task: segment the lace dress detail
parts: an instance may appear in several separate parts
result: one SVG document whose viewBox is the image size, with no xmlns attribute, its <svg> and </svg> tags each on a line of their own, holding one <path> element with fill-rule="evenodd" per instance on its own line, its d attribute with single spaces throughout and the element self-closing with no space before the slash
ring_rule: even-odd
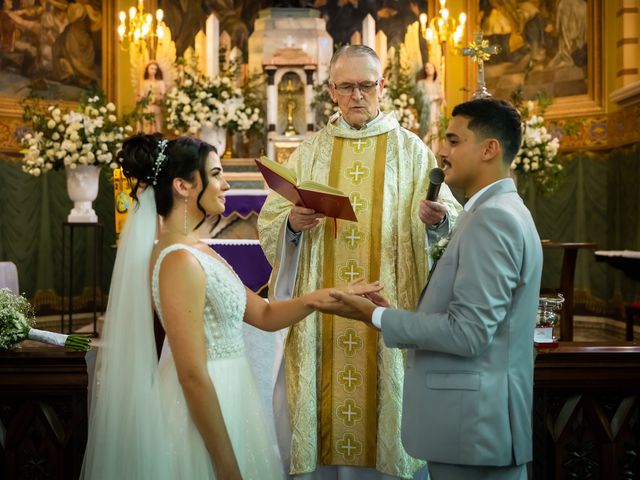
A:
<svg viewBox="0 0 640 480">
<path fill-rule="evenodd" d="M 279 480 L 285 477 L 281 464 L 275 449 L 275 439 L 270 438 L 254 375 L 245 353 L 242 327 L 247 300 L 245 287 L 229 265 L 195 248 L 185 245 L 176 244 L 162 250 L 152 272 L 152 294 L 161 322 L 163 322 L 161 306 L 159 300 L 159 273 L 162 260 L 171 252 L 181 249 L 189 251 L 198 261 L 206 275 L 206 286 L 203 324 L 208 355 L 207 370 L 214 386 L 225 424 L 243 480 Z M 164 417 L 171 433 L 167 440 L 171 453 L 173 467 L 169 478 L 176 480 L 211 480 L 216 478 L 208 451 L 193 421 L 178 377 L 172 352 L 166 339 L 158 366 L 159 387 L 163 398 Z"/>
<path fill-rule="evenodd" d="M 152 287 L 154 303 L 163 326 L 164 322 L 159 296 L 159 274 L 162 261 L 168 254 L 177 250 L 187 250 L 198 260 L 203 269 L 207 279 L 206 287 L 204 313 L 204 327 L 207 344 L 208 359 L 221 358 L 244 354 L 244 343 L 242 331 L 243 318 L 246 307 L 246 292 L 244 286 L 231 267 L 193 247 L 178 244 L 174 244 L 164 249 L 160 254 L 154 267 L 152 279 Z"/>
</svg>

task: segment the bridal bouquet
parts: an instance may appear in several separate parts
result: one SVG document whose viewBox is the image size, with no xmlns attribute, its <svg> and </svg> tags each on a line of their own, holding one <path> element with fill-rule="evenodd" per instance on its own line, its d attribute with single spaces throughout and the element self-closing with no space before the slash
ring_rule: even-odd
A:
<svg viewBox="0 0 640 480">
<path fill-rule="evenodd" d="M 102 94 L 91 96 L 80 104 L 77 111 L 64 111 L 56 105 L 50 105 L 45 109 L 34 99 L 27 99 L 23 105 L 24 110 L 23 119 L 30 123 L 30 131 L 21 138 L 23 149 L 23 171 L 34 176 L 67 166 L 73 169 L 78 165 L 107 165 L 112 169 L 117 167 L 115 156 L 126 136 L 132 130 L 130 126 L 126 126 L 117 118 L 115 104 L 106 101 Z"/>
<path fill-rule="evenodd" d="M 2 287 L 0 291 L 0 350 L 12 350 L 22 341 L 28 339 L 65 347 L 75 351 L 88 351 L 90 347 L 90 338 L 76 335 L 65 335 L 31 328 L 36 324 L 32 306 L 23 296 L 13 294 L 11 290 Z"/>
</svg>

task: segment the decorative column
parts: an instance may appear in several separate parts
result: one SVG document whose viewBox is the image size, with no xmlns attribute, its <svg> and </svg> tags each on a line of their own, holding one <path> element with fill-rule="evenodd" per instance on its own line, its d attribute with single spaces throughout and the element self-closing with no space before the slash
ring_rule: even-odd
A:
<svg viewBox="0 0 640 480">
<path fill-rule="evenodd" d="M 375 21 L 371 14 L 367 14 L 362 24 L 362 44 L 370 47 L 375 50 L 376 44 L 376 28 Z"/>
<path fill-rule="evenodd" d="M 304 70 L 306 75 L 305 98 L 305 111 L 307 128 L 307 132 L 313 132 L 315 128 L 315 111 L 311 104 L 313 100 L 314 91 L 313 88 L 313 74 L 316 69 L 314 65 L 305 65 Z"/>
<path fill-rule="evenodd" d="M 267 77 L 267 86 L 266 90 L 267 100 L 267 106 L 266 110 L 267 120 L 267 156 L 275 161 L 275 148 L 272 137 L 276 134 L 277 108 L 277 92 L 275 82 L 275 75 L 277 68 L 275 65 L 267 65 L 263 67 Z"/>
<path fill-rule="evenodd" d="M 267 124 L 268 132 L 275 132 L 277 113 L 277 93 L 275 83 L 275 78 L 276 66 L 265 66 L 264 69 L 267 76 L 267 87 L 266 91 L 267 99 Z"/>
<path fill-rule="evenodd" d="M 617 12 L 618 32 L 622 33 L 617 42 L 617 51 L 618 55 L 617 70 L 618 86 L 623 87 L 638 80 L 639 72 L 638 64 L 640 53 L 638 33 L 638 27 L 639 23 L 638 14 L 638 0 L 622 0 L 621 8 Z"/>
<path fill-rule="evenodd" d="M 639 25 L 640 25 L 638 0 L 619 0 L 616 14 L 618 38 L 616 44 L 617 49 L 616 90 L 610 93 L 610 99 L 622 106 L 636 102 L 640 97 L 640 64 Z"/>
<path fill-rule="evenodd" d="M 206 35 L 206 62 L 207 74 L 211 77 L 217 76 L 219 73 L 219 58 L 220 40 L 219 21 L 215 15 L 212 14 L 207 18 L 205 27 Z"/>
</svg>

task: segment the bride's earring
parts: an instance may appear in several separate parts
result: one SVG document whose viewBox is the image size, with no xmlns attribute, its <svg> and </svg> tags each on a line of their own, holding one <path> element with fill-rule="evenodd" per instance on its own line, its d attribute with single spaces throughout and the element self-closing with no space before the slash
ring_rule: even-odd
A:
<svg viewBox="0 0 640 480">
<path fill-rule="evenodd" d="M 184 235 L 187 236 L 187 211 L 188 197 L 185 197 L 184 210 Z"/>
</svg>

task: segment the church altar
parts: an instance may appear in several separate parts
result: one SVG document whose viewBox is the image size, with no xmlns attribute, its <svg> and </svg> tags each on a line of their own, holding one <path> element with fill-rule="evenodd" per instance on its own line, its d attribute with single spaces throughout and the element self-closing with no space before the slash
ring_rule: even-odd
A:
<svg viewBox="0 0 640 480">
<path fill-rule="evenodd" d="M 226 201 L 224 214 L 221 214 L 225 217 L 236 216 L 246 220 L 250 215 L 259 213 L 263 205 L 268 194 L 268 190 L 254 189 L 232 189 L 227 192 L 225 196 Z"/>
<path fill-rule="evenodd" d="M 233 268 L 245 285 L 255 292 L 260 293 L 267 287 L 271 271 L 271 267 L 264 254 L 258 240 L 232 239 L 202 239 L 203 242 L 207 244 L 227 261 Z"/>
</svg>

